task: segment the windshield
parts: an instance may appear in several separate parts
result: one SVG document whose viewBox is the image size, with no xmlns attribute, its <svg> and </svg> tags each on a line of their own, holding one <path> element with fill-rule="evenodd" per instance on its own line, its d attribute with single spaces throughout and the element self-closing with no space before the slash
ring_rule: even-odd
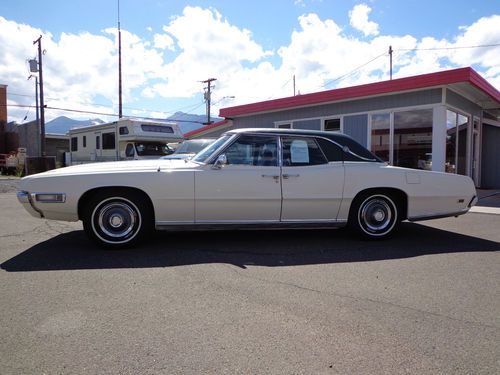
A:
<svg viewBox="0 0 500 375">
<path fill-rule="evenodd" d="M 204 163 L 209 157 L 231 137 L 231 135 L 224 135 L 208 146 L 206 147 L 193 157 L 192 161 Z"/>
<path fill-rule="evenodd" d="M 168 155 L 172 153 L 172 151 L 169 146 L 163 143 L 146 143 L 142 142 L 140 143 L 135 143 L 136 151 L 138 156 L 163 156 Z"/>
<path fill-rule="evenodd" d="M 213 139 L 211 140 L 186 140 L 181 143 L 177 149 L 176 148 L 175 154 L 193 154 L 197 153 L 203 149 L 208 145 L 214 141 Z"/>
</svg>

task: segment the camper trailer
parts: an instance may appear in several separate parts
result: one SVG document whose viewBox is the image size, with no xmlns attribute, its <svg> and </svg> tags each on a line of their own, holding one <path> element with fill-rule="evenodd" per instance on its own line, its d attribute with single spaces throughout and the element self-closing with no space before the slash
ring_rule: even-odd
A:
<svg viewBox="0 0 500 375">
<path fill-rule="evenodd" d="M 177 123 L 132 119 L 121 119 L 114 122 L 73 129 L 68 132 L 70 139 L 70 150 L 66 164 L 71 165 L 95 162 L 123 160 L 153 159 L 173 153 L 167 143 L 183 141 L 183 136 Z"/>
</svg>

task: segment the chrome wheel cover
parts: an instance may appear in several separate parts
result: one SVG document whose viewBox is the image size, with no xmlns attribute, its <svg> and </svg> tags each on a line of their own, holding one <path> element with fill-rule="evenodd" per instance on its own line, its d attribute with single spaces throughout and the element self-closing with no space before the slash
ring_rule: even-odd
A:
<svg viewBox="0 0 500 375">
<path fill-rule="evenodd" d="M 94 232 L 102 241 L 112 244 L 124 243 L 133 239 L 137 234 L 141 226 L 141 217 L 140 212 L 134 203 L 122 197 L 113 197 L 104 200 L 96 206 L 92 214 L 92 227 Z"/>
<path fill-rule="evenodd" d="M 359 210 L 358 219 L 361 228 L 369 235 L 381 236 L 389 232 L 394 226 L 396 222 L 397 211 L 396 206 L 392 200 L 385 196 L 370 196 L 361 205 Z"/>
</svg>

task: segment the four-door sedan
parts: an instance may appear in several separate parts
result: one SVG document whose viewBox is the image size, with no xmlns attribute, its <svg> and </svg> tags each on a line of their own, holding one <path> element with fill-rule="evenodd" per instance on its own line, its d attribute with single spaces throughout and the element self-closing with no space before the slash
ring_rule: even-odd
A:
<svg viewBox="0 0 500 375">
<path fill-rule="evenodd" d="M 241 129 L 229 131 L 190 160 L 145 160 L 87 164 L 54 170 L 26 177 L 21 180 L 18 199 L 33 216 L 48 219 L 73 221 L 82 220 L 86 234 L 99 244 L 109 248 L 128 247 L 138 243 L 152 229 L 275 228 L 335 227 L 348 225 L 362 236 L 374 239 L 385 238 L 392 234 L 403 219 L 413 221 L 465 214 L 476 202 L 476 191 L 471 178 L 460 175 L 402 168 L 389 166 L 348 136 L 337 133 L 283 129 Z"/>
</svg>

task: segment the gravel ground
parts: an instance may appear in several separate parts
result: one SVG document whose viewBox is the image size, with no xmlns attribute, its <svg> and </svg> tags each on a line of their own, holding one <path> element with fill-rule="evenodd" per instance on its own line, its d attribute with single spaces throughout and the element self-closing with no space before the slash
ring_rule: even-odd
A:
<svg viewBox="0 0 500 375">
<path fill-rule="evenodd" d="M 0 193 L 10 193 L 17 192 L 18 188 L 19 180 L 21 179 L 13 177 L 0 176 Z"/>
</svg>

